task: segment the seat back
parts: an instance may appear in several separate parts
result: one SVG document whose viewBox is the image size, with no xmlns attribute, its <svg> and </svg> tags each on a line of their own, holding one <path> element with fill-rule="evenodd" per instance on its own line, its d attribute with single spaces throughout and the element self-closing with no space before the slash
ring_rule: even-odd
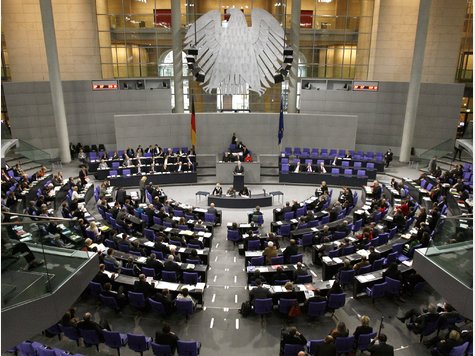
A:
<svg viewBox="0 0 475 356">
<path fill-rule="evenodd" d="M 345 293 L 340 293 L 338 294 L 330 294 L 328 297 L 328 307 L 332 309 L 337 309 L 344 306 L 345 304 L 345 300 L 346 296 Z"/>
<path fill-rule="evenodd" d="M 281 225 L 278 231 L 279 232 L 278 234 L 282 236 L 290 236 L 290 232 L 291 228 L 290 224 L 285 224 Z"/>
<path fill-rule="evenodd" d="M 144 275 L 145 273 L 145 276 L 154 278 L 155 280 L 156 276 L 156 273 L 154 268 L 142 267 L 141 270 Z"/>
<path fill-rule="evenodd" d="M 178 354 L 180 356 L 197 356 L 199 353 L 199 343 L 195 341 L 190 341 L 178 340 L 177 344 Z"/>
<path fill-rule="evenodd" d="M 175 271 L 162 271 L 162 280 L 168 282 L 176 283 L 177 281 L 177 275 Z"/>
<path fill-rule="evenodd" d="M 279 301 L 279 308 L 278 308 L 280 313 L 287 315 L 290 309 L 297 301 L 297 299 L 292 299 L 280 298 Z"/>
<path fill-rule="evenodd" d="M 64 326 L 60 325 L 60 327 L 64 335 L 70 339 L 76 341 L 78 341 L 80 338 L 81 337 L 77 328 L 72 326 Z"/>
<path fill-rule="evenodd" d="M 284 257 L 282 256 L 274 256 L 276 257 L 271 257 L 271 265 L 277 265 L 284 264 Z"/>
<path fill-rule="evenodd" d="M 150 298 L 148 298 L 149 305 L 150 305 L 152 310 L 162 316 L 166 314 L 166 312 L 164 306 L 161 302 L 158 302 Z"/>
<path fill-rule="evenodd" d="M 231 241 L 236 242 L 240 240 L 240 235 L 238 230 L 229 230 L 228 228 L 227 235 L 227 239 Z"/>
<path fill-rule="evenodd" d="M 322 301 L 320 302 L 311 302 L 308 304 L 308 308 L 307 315 L 311 317 L 316 317 L 324 315 L 326 311 L 327 303 L 326 301 Z"/>
<path fill-rule="evenodd" d="M 372 266 L 372 270 L 375 271 L 379 270 L 383 268 L 384 260 L 386 259 L 382 258 L 381 258 L 374 261 Z"/>
<path fill-rule="evenodd" d="M 130 349 L 136 352 L 143 352 L 149 349 L 151 340 L 143 335 L 134 334 L 130 333 L 127 333 L 127 335 L 128 345 Z"/>
<path fill-rule="evenodd" d="M 371 333 L 367 334 L 360 334 L 357 343 L 357 349 L 361 351 L 363 351 L 367 349 L 371 341 L 371 339 L 373 339 L 376 337 L 377 333 Z"/>
<path fill-rule="evenodd" d="M 343 285 L 352 284 L 355 273 L 356 272 L 352 269 L 350 270 L 342 270 L 340 271 L 339 280 L 340 284 Z"/>
<path fill-rule="evenodd" d="M 196 285 L 198 282 L 198 273 L 194 272 L 183 272 L 183 282 L 186 284 L 192 285 Z"/>
<path fill-rule="evenodd" d="M 172 356 L 173 354 L 170 345 L 166 345 L 158 344 L 154 342 L 151 342 L 151 346 L 153 354 L 156 356 Z"/>
<path fill-rule="evenodd" d="M 138 293 L 129 291 L 128 293 L 128 297 L 130 305 L 135 308 L 140 309 L 144 308 L 146 305 L 146 303 L 145 298 L 143 293 Z"/>
<path fill-rule="evenodd" d="M 317 350 L 317 345 L 322 344 L 324 344 L 324 340 L 322 339 L 318 340 L 310 340 L 307 342 L 307 346 L 308 352 L 310 355 L 315 355 Z"/>
<path fill-rule="evenodd" d="M 295 282 L 300 284 L 311 283 L 312 283 L 312 275 L 308 274 L 306 275 L 298 275 Z"/>
<path fill-rule="evenodd" d="M 335 342 L 336 350 L 337 354 L 344 353 L 348 353 L 352 351 L 354 346 L 354 336 L 350 336 L 346 337 L 336 337 Z"/>
<path fill-rule="evenodd" d="M 267 298 L 263 299 L 255 299 L 254 302 L 254 309 L 255 313 L 259 315 L 271 313 L 273 310 L 273 302 L 272 298 Z"/>
<path fill-rule="evenodd" d="M 264 264 L 264 256 L 260 256 L 256 257 L 252 257 L 250 261 L 251 265 L 254 266 L 263 266 Z"/>
<path fill-rule="evenodd" d="M 176 309 L 178 313 L 182 314 L 187 316 L 192 314 L 193 312 L 193 302 L 190 300 L 180 299 L 176 299 L 178 300 L 175 300 Z"/>
<path fill-rule="evenodd" d="M 286 356 L 296 356 L 300 351 L 304 351 L 304 345 L 294 344 L 285 344 L 284 347 L 284 351 L 283 355 Z"/>
<path fill-rule="evenodd" d="M 97 282 L 90 281 L 89 284 L 89 290 L 92 295 L 97 298 L 98 298 L 100 294 L 103 290 L 102 285 L 99 283 L 95 283 Z"/>
<path fill-rule="evenodd" d="M 104 305 L 116 311 L 118 311 L 120 308 L 115 298 L 111 296 L 105 296 L 101 294 L 100 297 L 99 295 L 101 301 L 103 304 Z"/>
<path fill-rule="evenodd" d="M 461 345 L 454 347 L 450 350 L 449 356 L 461 356 L 465 355 L 465 351 L 466 351 L 469 345 L 469 342 L 467 341 Z"/>
<path fill-rule="evenodd" d="M 295 264 L 299 262 L 302 262 L 303 264 L 303 254 L 298 254 L 290 256 L 290 264 Z"/>
<path fill-rule="evenodd" d="M 370 265 L 366 265 L 368 266 L 364 266 L 360 268 L 359 267 L 358 274 L 359 275 L 365 274 L 371 272 L 372 266 Z"/>
<path fill-rule="evenodd" d="M 395 295 L 399 295 L 401 290 L 401 281 L 389 277 L 385 277 L 385 281 L 387 282 L 387 292 L 390 294 Z"/>
<path fill-rule="evenodd" d="M 248 241 L 247 250 L 250 251 L 254 251 L 259 250 L 261 246 L 261 242 L 258 240 L 250 240 Z"/>
</svg>

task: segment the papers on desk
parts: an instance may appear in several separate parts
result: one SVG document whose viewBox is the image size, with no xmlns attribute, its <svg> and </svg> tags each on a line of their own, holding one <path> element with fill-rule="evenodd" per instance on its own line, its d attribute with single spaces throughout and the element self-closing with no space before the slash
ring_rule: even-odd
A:
<svg viewBox="0 0 475 356">
<path fill-rule="evenodd" d="M 343 260 L 340 258 L 336 257 L 332 259 L 334 260 L 333 261 L 336 263 L 343 263 Z"/>
<path fill-rule="evenodd" d="M 298 220 L 294 218 L 295 219 L 291 219 L 290 222 L 294 223 L 298 223 Z"/>
<path fill-rule="evenodd" d="M 101 231 L 108 231 L 109 229 L 109 227 L 104 225 L 99 228 Z"/>
<path fill-rule="evenodd" d="M 368 257 L 369 255 L 369 251 L 367 250 L 361 249 L 356 252 L 356 253 L 363 257 Z"/>
<path fill-rule="evenodd" d="M 401 263 L 409 267 L 412 267 L 413 260 L 405 260 L 407 261 L 404 261 Z"/>
<path fill-rule="evenodd" d="M 149 276 L 151 277 L 146 277 L 146 282 L 150 283 L 151 285 L 154 281 L 153 277 Z"/>
<path fill-rule="evenodd" d="M 362 275 L 358 276 L 358 279 L 362 282 L 368 282 L 373 280 L 376 279 L 376 275 L 375 277 L 374 275 L 369 273 L 369 274 Z"/>
<path fill-rule="evenodd" d="M 137 260 L 138 263 L 145 263 L 146 261 L 146 257 L 142 256 L 143 257 L 139 257 Z"/>
<path fill-rule="evenodd" d="M 314 232 L 317 232 L 319 230 L 315 227 L 313 227 L 310 229 Z"/>
<path fill-rule="evenodd" d="M 190 264 L 187 264 L 185 268 L 188 269 L 194 269 L 195 268 L 195 264 L 194 264 L 188 263 Z"/>
<path fill-rule="evenodd" d="M 273 291 L 273 293 L 280 293 L 284 292 L 284 290 L 283 286 L 279 286 L 275 285 L 276 286 L 272 286 L 271 288 Z"/>
<path fill-rule="evenodd" d="M 276 224 L 278 225 L 282 225 L 283 224 L 282 221 L 277 221 Z"/>
<path fill-rule="evenodd" d="M 312 297 L 314 297 L 314 292 L 310 290 L 305 290 L 304 292 L 306 299 L 308 299 Z"/>
<path fill-rule="evenodd" d="M 153 247 L 154 246 L 154 242 L 150 241 L 148 241 L 143 244 L 148 247 Z"/>
<path fill-rule="evenodd" d="M 131 242 L 135 241 L 136 240 L 138 239 L 135 237 L 130 237 L 127 239 Z"/>
<path fill-rule="evenodd" d="M 167 227 L 164 231 L 167 232 L 169 232 L 173 229 L 171 227 Z"/>
<path fill-rule="evenodd" d="M 179 235 L 192 236 L 194 234 L 193 231 L 189 230 L 183 230 L 179 232 Z M 198 235 L 200 236 L 199 233 Z"/>
<path fill-rule="evenodd" d="M 178 290 L 178 283 L 174 283 L 162 281 L 159 281 L 155 283 L 155 288 L 158 289 L 167 289 L 171 291 L 175 291 Z"/>
<path fill-rule="evenodd" d="M 411 234 L 409 233 L 405 233 L 407 234 L 401 234 L 401 238 L 407 240 L 409 240 L 411 238 Z"/>
<path fill-rule="evenodd" d="M 327 256 L 323 256 L 322 259 L 323 262 L 328 263 L 332 262 L 332 259 L 331 258 Z"/>
</svg>

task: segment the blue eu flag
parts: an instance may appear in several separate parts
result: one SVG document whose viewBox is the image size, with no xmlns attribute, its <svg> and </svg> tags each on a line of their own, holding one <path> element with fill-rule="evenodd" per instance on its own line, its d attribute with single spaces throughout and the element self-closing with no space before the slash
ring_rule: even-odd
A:
<svg viewBox="0 0 475 356">
<path fill-rule="evenodd" d="M 283 104 L 283 98 L 281 96 L 280 110 L 279 123 L 278 138 L 278 142 L 280 146 L 284 133 L 284 123 Z"/>
</svg>

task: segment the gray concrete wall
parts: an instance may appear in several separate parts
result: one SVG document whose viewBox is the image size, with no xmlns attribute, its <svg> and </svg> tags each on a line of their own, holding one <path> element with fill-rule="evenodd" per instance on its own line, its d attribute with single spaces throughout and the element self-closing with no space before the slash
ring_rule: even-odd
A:
<svg viewBox="0 0 475 356">
<path fill-rule="evenodd" d="M 379 92 L 363 92 L 336 90 L 302 90 L 300 105 L 302 113 L 312 113 L 349 114 L 358 115 L 358 125 L 356 143 L 357 149 L 374 149 L 385 150 L 390 146 L 399 154 L 408 89 L 408 83 L 400 82 L 379 82 Z M 414 142 L 414 147 L 422 149 L 428 149 L 448 139 L 455 138 L 456 129 L 463 92 L 464 84 L 432 84 L 422 83 L 421 88 Z"/>
<path fill-rule="evenodd" d="M 224 152 L 230 144 L 232 133 L 235 132 L 238 138 L 255 154 L 276 154 L 280 152 L 277 137 L 279 122 L 279 113 L 248 113 L 244 114 L 226 113 L 196 113 L 197 137 L 197 152 L 207 154 Z M 282 147 L 289 146 L 312 147 L 328 147 L 346 149 L 351 149 L 355 148 L 356 133 L 358 122 L 357 116 L 351 115 L 307 114 L 286 114 L 284 118 L 285 131 Z M 115 115 L 115 129 L 117 146 L 121 147 L 153 144 L 158 143 L 163 147 L 191 145 L 190 130 L 190 114 L 132 114 L 130 115 Z"/>
<path fill-rule="evenodd" d="M 171 89 L 134 90 L 92 91 L 91 81 L 63 81 L 63 89 L 70 141 L 74 143 L 80 142 L 84 145 L 104 143 L 108 149 L 115 149 L 114 114 L 129 113 L 171 112 Z M 3 82 L 7 106 L 12 127 L 12 136 L 24 140 L 39 148 L 49 150 L 54 154 L 58 146 L 55 127 L 49 82 Z"/>
</svg>

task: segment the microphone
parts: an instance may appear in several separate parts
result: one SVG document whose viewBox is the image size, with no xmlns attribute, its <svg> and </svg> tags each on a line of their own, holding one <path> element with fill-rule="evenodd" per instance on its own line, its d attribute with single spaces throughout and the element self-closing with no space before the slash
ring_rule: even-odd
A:
<svg viewBox="0 0 475 356">
<path fill-rule="evenodd" d="M 264 188 L 263 191 L 264 196 L 266 196 L 266 190 Z"/>
</svg>

